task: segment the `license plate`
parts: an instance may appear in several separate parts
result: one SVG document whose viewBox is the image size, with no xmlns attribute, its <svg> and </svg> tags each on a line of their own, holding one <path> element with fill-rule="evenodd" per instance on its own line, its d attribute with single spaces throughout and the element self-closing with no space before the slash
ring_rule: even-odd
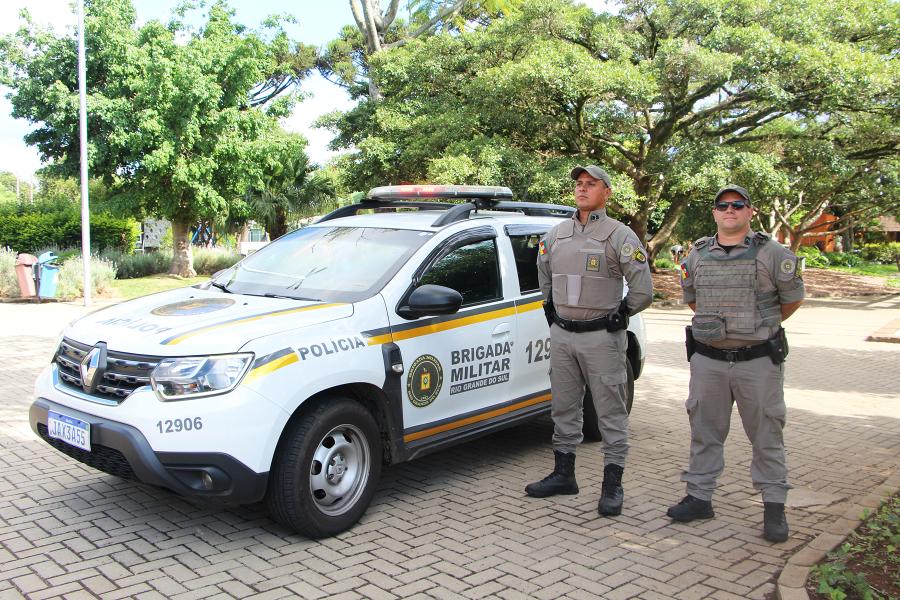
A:
<svg viewBox="0 0 900 600">
<path fill-rule="evenodd" d="M 52 411 L 48 411 L 48 434 L 50 438 L 58 439 L 71 445 L 87 451 L 91 451 L 90 438 L 90 423 L 65 415 L 60 414 Z"/>
</svg>

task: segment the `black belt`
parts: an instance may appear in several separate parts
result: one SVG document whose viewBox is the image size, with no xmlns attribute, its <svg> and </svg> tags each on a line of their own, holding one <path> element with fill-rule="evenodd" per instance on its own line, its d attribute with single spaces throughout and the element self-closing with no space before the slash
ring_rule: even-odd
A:
<svg viewBox="0 0 900 600">
<path fill-rule="evenodd" d="M 589 320 L 572 320 L 564 319 L 554 312 L 552 316 L 553 322 L 564 330 L 577 333 L 595 331 L 609 328 L 609 319 L 605 317 Z"/>
<path fill-rule="evenodd" d="M 765 342 L 755 345 L 742 347 L 731 349 L 722 349 L 709 346 L 698 341 L 694 340 L 694 348 L 696 352 L 707 357 L 718 360 L 732 362 L 747 361 L 770 355 L 768 344 Z"/>
</svg>

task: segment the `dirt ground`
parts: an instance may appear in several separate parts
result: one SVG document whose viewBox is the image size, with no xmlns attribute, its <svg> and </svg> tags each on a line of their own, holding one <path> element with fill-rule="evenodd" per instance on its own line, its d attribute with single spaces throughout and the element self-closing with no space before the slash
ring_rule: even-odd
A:
<svg viewBox="0 0 900 600">
<path fill-rule="evenodd" d="M 886 286 L 886 278 L 871 276 L 854 275 L 823 269 L 807 268 L 803 275 L 808 298 L 823 297 L 842 298 L 891 294 L 900 294 L 900 288 Z M 657 302 L 662 301 L 680 301 L 681 297 L 680 280 L 680 270 L 661 270 L 653 274 L 654 290 Z"/>
</svg>

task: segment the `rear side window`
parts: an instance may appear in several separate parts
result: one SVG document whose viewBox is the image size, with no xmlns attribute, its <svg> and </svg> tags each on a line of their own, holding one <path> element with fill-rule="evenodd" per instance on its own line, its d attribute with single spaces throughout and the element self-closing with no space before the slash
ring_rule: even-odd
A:
<svg viewBox="0 0 900 600">
<path fill-rule="evenodd" d="M 497 252 L 494 238 L 472 243 L 459 247 L 438 260 L 423 276 L 418 285 L 431 284 L 445 286 L 460 292 L 463 297 L 462 307 L 502 299 Z"/>
<path fill-rule="evenodd" d="M 516 235 L 510 234 L 510 239 L 514 255 L 521 294 L 538 291 L 539 289 L 537 265 L 537 258 L 541 236 L 537 234 Z"/>
</svg>

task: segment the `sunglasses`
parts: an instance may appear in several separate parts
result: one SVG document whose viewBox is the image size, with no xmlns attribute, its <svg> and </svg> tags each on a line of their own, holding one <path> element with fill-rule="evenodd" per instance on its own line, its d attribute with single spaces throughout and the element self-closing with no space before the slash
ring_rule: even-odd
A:
<svg viewBox="0 0 900 600">
<path fill-rule="evenodd" d="M 750 204 L 745 201 L 734 201 L 730 202 L 715 202 L 715 209 L 718 211 L 723 212 L 727 211 L 729 207 L 731 207 L 738 211 L 744 208 Z"/>
</svg>

